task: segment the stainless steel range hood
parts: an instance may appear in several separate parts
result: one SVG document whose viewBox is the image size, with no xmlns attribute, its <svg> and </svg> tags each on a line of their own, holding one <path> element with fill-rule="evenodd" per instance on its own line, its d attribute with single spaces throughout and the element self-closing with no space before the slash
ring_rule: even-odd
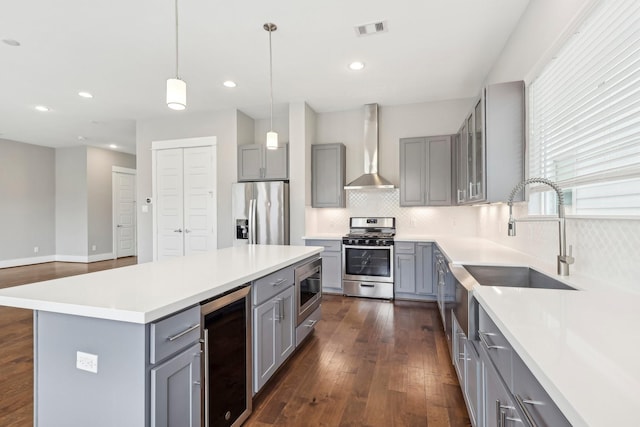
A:
<svg viewBox="0 0 640 427">
<path fill-rule="evenodd" d="M 346 189 L 391 189 L 396 187 L 392 183 L 378 174 L 378 104 L 366 104 L 365 109 L 364 136 L 364 174 L 351 182 L 344 187 Z"/>
</svg>

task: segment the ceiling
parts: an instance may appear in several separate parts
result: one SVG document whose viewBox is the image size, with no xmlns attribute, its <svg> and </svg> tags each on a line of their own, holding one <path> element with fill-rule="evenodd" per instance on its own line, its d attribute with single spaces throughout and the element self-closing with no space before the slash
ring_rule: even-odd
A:
<svg viewBox="0 0 640 427">
<path fill-rule="evenodd" d="M 0 40 L 13 39 L 21 44 L 16 48 L 0 41 L 0 138 L 54 147 L 83 144 L 99 146 L 118 145 L 118 150 L 135 153 L 135 120 L 236 108 L 258 120 L 269 117 L 268 34 L 261 26 L 266 22 L 276 22 L 278 29 L 273 35 L 274 101 L 280 113 L 290 101 L 305 101 L 317 112 L 350 110 L 375 101 L 383 106 L 472 97 L 477 95 L 483 82 L 530 0 L 326 0 L 319 2 L 295 0 L 243 1 L 179 0 L 180 77 L 188 83 L 188 108 L 184 111 L 169 110 L 165 103 L 165 79 L 175 76 L 175 21 L 173 0 L 23 0 L 17 1 L 1 0 Z M 354 26 L 385 20 L 389 31 L 358 38 Z M 364 71 L 349 71 L 348 64 L 356 59 L 366 63 Z M 228 78 L 239 85 L 232 90 L 221 85 Z M 92 92 L 94 99 L 83 99 L 76 94 L 80 91 Z M 36 105 L 44 105 L 52 109 L 45 113 L 34 110 Z"/>
</svg>

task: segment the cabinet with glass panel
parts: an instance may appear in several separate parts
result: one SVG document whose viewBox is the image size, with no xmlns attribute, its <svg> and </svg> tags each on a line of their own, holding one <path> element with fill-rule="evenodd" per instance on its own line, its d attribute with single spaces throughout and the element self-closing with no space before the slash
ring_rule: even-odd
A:
<svg viewBox="0 0 640 427">
<path fill-rule="evenodd" d="M 507 200 L 512 188 L 524 179 L 525 126 L 524 103 L 524 82 L 516 81 L 487 86 L 460 128 L 456 138 L 457 180 L 457 204 L 465 204 L 503 202 Z"/>
</svg>

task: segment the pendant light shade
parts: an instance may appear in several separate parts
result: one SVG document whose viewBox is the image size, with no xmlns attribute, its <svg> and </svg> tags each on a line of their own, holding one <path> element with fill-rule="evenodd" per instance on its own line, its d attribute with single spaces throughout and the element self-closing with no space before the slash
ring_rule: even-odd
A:
<svg viewBox="0 0 640 427">
<path fill-rule="evenodd" d="M 184 110 L 186 107 L 186 82 L 179 77 L 179 43 L 178 20 L 178 0 L 175 0 L 175 54 L 176 66 L 175 73 L 176 77 L 167 79 L 166 92 L 166 103 L 169 108 L 175 110 Z"/>
<path fill-rule="evenodd" d="M 186 107 L 186 84 L 183 80 L 176 78 L 167 78 L 166 97 L 166 101 L 168 107 L 174 110 L 184 110 Z"/>
<path fill-rule="evenodd" d="M 272 59 L 272 52 L 271 33 L 277 30 L 276 24 L 272 23 L 265 23 L 263 26 L 264 29 L 269 32 L 269 68 L 270 90 L 270 130 L 266 136 L 266 149 L 278 149 L 278 134 L 273 131 L 273 82 Z"/>
<path fill-rule="evenodd" d="M 269 149 L 277 149 L 278 147 L 278 135 L 277 133 L 273 131 L 269 131 L 266 135 L 266 148 Z"/>
</svg>

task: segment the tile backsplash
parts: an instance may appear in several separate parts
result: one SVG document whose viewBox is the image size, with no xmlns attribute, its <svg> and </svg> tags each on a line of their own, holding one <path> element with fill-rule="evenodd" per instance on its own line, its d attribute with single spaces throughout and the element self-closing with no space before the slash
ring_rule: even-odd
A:
<svg viewBox="0 0 640 427">
<path fill-rule="evenodd" d="M 381 216 L 396 217 L 397 232 L 403 234 L 448 234 L 461 236 L 476 235 L 476 208 L 470 207 L 399 207 L 399 189 L 392 189 L 388 190 L 347 190 L 346 209 L 319 209 L 307 208 L 307 234 L 320 233 L 347 233 L 349 226 L 349 218 L 357 216 Z"/>
<path fill-rule="evenodd" d="M 569 217 L 566 221 L 567 244 L 572 246 L 575 263 L 571 267 L 572 272 L 579 273 L 613 285 L 640 292 L 640 219 L 619 219 L 573 218 Z M 558 226 L 556 222 L 526 222 L 517 223 L 517 236 L 508 238 L 506 230 L 508 219 L 508 205 L 491 205 L 478 208 L 477 235 L 526 253 L 553 264 L 559 251 L 558 234 Z M 514 214 L 518 219 L 527 215 L 527 206 L 523 203 L 514 206 Z"/>
<path fill-rule="evenodd" d="M 545 222 L 517 223 L 517 237 L 507 237 L 508 206 L 502 204 L 467 207 L 399 207 L 399 189 L 387 190 L 348 190 L 347 195 L 347 207 L 343 209 L 316 209 L 306 207 L 306 234 L 347 233 L 350 216 L 392 216 L 396 218 L 398 234 L 414 234 L 472 236 L 485 238 L 528 254 L 554 265 L 558 251 L 558 227 L 556 222 Z M 575 263 L 571 267 L 572 271 L 640 293 L 640 223 L 640 219 L 598 219 L 568 218 L 567 223 L 567 243 L 572 246 Z M 518 219 L 527 215 L 526 203 L 514 205 L 514 213 Z"/>
</svg>

